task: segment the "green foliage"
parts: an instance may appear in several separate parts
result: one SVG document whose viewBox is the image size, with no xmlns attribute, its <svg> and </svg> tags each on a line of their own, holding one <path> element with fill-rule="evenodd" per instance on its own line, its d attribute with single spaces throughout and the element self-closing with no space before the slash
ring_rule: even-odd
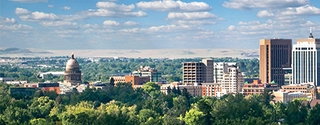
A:
<svg viewBox="0 0 320 125">
<path fill-rule="evenodd" d="M 316 104 L 309 112 L 307 118 L 307 120 L 306 120 L 309 125 L 319 125 L 320 123 L 320 113 L 319 115 L 320 109 L 320 104 Z"/>
<path fill-rule="evenodd" d="M 202 112 L 197 108 L 194 107 L 192 108 L 187 112 L 186 113 L 185 118 L 184 116 L 183 120 L 187 125 L 193 125 L 204 124 L 205 122 L 204 123 L 205 118 L 205 114 Z"/>
</svg>

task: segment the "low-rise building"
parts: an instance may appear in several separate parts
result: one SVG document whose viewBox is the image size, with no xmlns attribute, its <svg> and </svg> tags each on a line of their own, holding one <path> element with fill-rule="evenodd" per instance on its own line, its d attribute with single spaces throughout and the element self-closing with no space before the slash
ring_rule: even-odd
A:
<svg viewBox="0 0 320 125">
<path fill-rule="evenodd" d="M 60 94 L 60 88 L 59 83 L 53 82 L 54 83 L 48 82 L 49 83 L 45 82 L 43 83 L 41 82 L 39 83 L 30 83 L 24 84 L 24 87 L 27 88 L 39 88 L 43 91 L 47 91 L 46 92 L 50 91 L 54 91 L 58 94 Z"/>
<path fill-rule="evenodd" d="M 262 84 L 260 80 L 254 80 L 254 82 L 249 84 L 244 84 L 243 88 L 242 89 L 242 93 L 246 96 L 248 95 L 259 94 L 263 93 L 265 90 L 274 91 L 278 90 L 281 88 L 276 84 Z"/>
<path fill-rule="evenodd" d="M 152 68 L 149 66 L 140 66 L 140 68 L 136 71 L 132 72 L 132 75 L 134 76 L 138 76 L 145 77 L 147 76 L 151 79 L 148 81 L 153 82 L 163 82 L 161 73 L 156 70 L 157 69 Z"/>
<path fill-rule="evenodd" d="M 116 76 L 110 77 L 114 79 L 115 86 L 118 83 L 131 83 L 133 87 L 136 85 L 142 85 L 148 82 L 150 82 L 150 76 L 136 76 L 130 75 L 132 76 Z"/>
<path fill-rule="evenodd" d="M 295 92 L 310 93 L 311 93 L 312 89 L 313 91 L 313 86 L 309 84 L 290 84 L 292 85 L 287 85 L 281 86 L 281 88 L 284 92 L 288 92 L 290 93 Z"/>
<path fill-rule="evenodd" d="M 182 93 L 183 89 L 186 89 L 189 94 L 194 97 L 196 96 L 200 96 L 201 98 L 202 94 L 202 85 L 199 85 L 195 83 L 194 85 L 182 85 L 182 83 L 174 83 L 170 84 L 164 84 L 160 86 L 161 93 L 162 92 L 168 94 L 170 90 L 174 89 L 172 88 L 176 88 L 176 89 L 181 91 Z"/>
<path fill-rule="evenodd" d="M 274 97 L 275 96 L 273 100 L 276 102 L 280 102 L 285 103 L 293 101 L 294 99 L 303 98 L 308 98 L 309 95 L 305 93 L 298 92 L 294 92 L 290 93 L 289 92 L 277 91 L 278 92 L 273 92 Z"/>
<path fill-rule="evenodd" d="M 217 83 L 202 83 L 202 96 L 207 96 L 220 98 L 223 94 L 222 93 L 221 94 L 222 90 L 221 84 Z"/>
</svg>

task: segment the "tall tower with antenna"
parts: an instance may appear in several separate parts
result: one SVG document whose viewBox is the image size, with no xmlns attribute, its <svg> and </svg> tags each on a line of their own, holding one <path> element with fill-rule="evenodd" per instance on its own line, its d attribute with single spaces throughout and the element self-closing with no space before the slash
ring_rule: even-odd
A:
<svg viewBox="0 0 320 125">
<path fill-rule="evenodd" d="M 309 38 L 314 38 L 312 34 L 312 27 L 310 27 L 310 33 Z"/>
</svg>

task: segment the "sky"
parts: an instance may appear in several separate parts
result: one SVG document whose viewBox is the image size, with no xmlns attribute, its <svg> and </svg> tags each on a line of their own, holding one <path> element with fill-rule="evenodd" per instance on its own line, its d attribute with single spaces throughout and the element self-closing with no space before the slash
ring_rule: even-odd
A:
<svg viewBox="0 0 320 125">
<path fill-rule="evenodd" d="M 183 0 L 179 1 L 173 0 L 103 0 L 99 1 L 93 0 L 0 0 L 0 48 L 14 47 L 23 48 L 32 48 L 54 50 L 77 49 L 216 49 L 220 48 L 233 49 L 259 49 L 259 39 L 268 39 L 277 38 L 292 39 L 294 44 L 296 38 L 308 38 L 311 26 L 314 37 L 320 38 L 320 4 L 319 0 Z"/>
</svg>

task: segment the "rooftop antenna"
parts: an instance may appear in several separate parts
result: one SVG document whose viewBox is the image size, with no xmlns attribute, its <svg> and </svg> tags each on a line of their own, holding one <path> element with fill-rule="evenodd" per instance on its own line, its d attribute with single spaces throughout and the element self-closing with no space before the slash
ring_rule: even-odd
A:
<svg viewBox="0 0 320 125">
<path fill-rule="evenodd" d="M 312 34 L 312 27 L 310 27 L 310 33 L 309 38 L 314 38 Z"/>
</svg>

